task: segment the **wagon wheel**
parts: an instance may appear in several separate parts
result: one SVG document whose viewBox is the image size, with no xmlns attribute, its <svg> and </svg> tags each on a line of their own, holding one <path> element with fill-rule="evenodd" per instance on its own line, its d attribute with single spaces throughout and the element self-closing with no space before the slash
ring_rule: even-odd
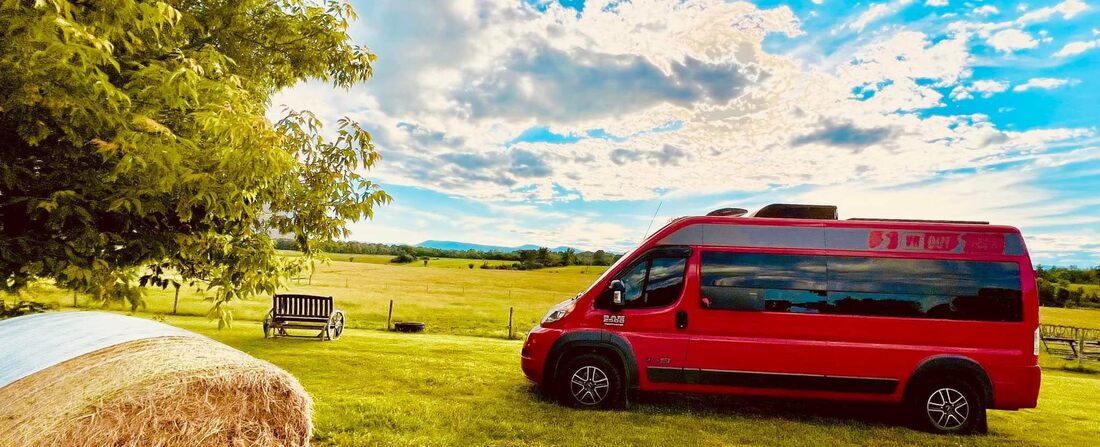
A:
<svg viewBox="0 0 1100 447">
<path fill-rule="evenodd" d="M 263 322 L 264 337 L 268 338 L 273 336 L 272 332 L 273 314 L 274 310 L 273 309 L 268 312 Z"/>
<path fill-rule="evenodd" d="M 342 311 L 336 311 L 330 319 L 329 323 L 326 327 L 327 337 L 328 340 L 336 340 L 341 336 L 345 323 L 344 315 Z"/>
</svg>

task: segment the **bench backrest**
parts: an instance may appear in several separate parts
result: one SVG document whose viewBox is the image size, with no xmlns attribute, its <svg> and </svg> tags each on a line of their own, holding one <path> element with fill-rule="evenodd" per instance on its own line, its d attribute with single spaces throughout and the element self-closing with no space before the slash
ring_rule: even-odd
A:
<svg viewBox="0 0 1100 447">
<path fill-rule="evenodd" d="M 1079 328 L 1069 326 L 1042 324 L 1040 327 L 1040 337 L 1044 339 L 1049 339 L 1053 338 L 1062 339 L 1076 339 L 1078 336 L 1078 332 Z"/>
<path fill-rule="evenodd" d="M 275 316 L 312 317 L 328 318 L 333 310 L 333 298 L 320 296 L 306 295 L 298 295 L 286 294 L 286 295 L 273 295 L 273 307 Z"/>
</svg>

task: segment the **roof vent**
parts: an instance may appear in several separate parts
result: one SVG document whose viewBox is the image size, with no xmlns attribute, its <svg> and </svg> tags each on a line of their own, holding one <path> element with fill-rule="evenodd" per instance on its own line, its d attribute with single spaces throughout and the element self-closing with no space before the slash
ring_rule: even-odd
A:
<svg viewBox="0 0 1100 447">
<path fill-rule="evenodd" d="M 832 205 L 783 204 L 772 204 L 764 207 L 753 214 L 751 217 L 770 218 L 811 219 L 826 220 L 838 220 L 837 207 Z"/>
<path fill-rule="evenodd" d="M 739 217 L 749 212 L 745 209 L 739 208 L 722 208 L 710 212 L 705 216 Z"/>
</svg>

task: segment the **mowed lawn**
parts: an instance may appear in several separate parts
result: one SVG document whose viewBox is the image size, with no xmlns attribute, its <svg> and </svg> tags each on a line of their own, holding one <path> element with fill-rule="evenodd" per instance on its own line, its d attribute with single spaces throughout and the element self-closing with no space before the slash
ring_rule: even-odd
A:
<svg viewBox="0 0 1100 447">
<path fill-rule="evenodd" d="M 539 399 L 519 369 L 519 340 L 504 340 L 508 306 L 515 306 L 517 333 L 532 327 L 551 305 L 586 288 L 603 269 L 575 267 L 534 271 L 469 270 L 467 260 L 433 260 L 424 265 L 390 265 L 387 257 L 354 257 L 354 262 L 336 261 L 319 267 L 310 284 L 292 285 L 291 291 L 335 296 L 353 326 L 336 342 L 320 342 L 313 339 L 263 339 L 258 321 L 271 305 L 267 298 L 234 303 L 238 321 L 230 328 L 222 331 L 202 316 L 211 305 L 191 290 L 181 294 L 181 311 L 192 316 L 166 316 L 168 322 L 213 337 L 284 368 L 298 377 L 315 399 L 316 442 L 322 445 L 799 445 L 1091 445 L 1100 434 L 1100 374 L 1076 373 L 1060 369 L 1073 363 L 1043 355 L 1044 381 L 1038 409 L 1015 412 L 991 411 L 989 436 L 937 437 L 905 428 L 890 407 L 838 403 L 673 395 L 643 395 L 639 403 L 626 412 L 573 411 Z M 1042 308 L 1042 322 L 1100 328 L 1100 310 Z M 382 331 L 388 299 L 395 299 L 395 319 L 426 321 L 430 325 L 426 334 L 396 334 Z M 71 306 L 71 295 L 40 284 L 25 292 L 27 297 Z M 171 290 L 151 292 L 143 318 L 171 311 Z"/>
<path fill-rule="evenodd" d="M 327 343 L 309 339 L 262 339 L 258 323 L 239 323 L 231 329 L 219 331 L 203 318 L 169 317 L 168 322 L 212 337 L 281 366 L 298 377 L 315 400 L 315 441 L 320 445 L 345 446 L 372 445 L 579 445 L 834 445 L 1091 445 L 1100 434 L 1100 375 L 1045 370 L 1039 408 L 1014 412 L 990 411 L 990 434 L 983 436 L 936 436 L 906 429 L 889 407 L 839 403 L 673 395 L 645 395 L 628 411 L 589 411 L 564 408 L 540 399 L 519 369 L 520 341 L 465 336 L 391 333 L 369 330 L 350 330 L 339 340 Z"/>
<path fill-rule="evenodd" d="M 552 306 L 586 289 L 607 267 L 574 266 L 526 271 L 480 269 L 480 260 L 456 259 L 432 259 L 426 268 L 421 261 L 410 264 L 389 264 L 390 256 L 368 255 L 332 255 L 334 259 L 327 263 L 318 263 L 313 276 L 290 282 L 282 293 L 299 293 L 333 296 L 339 309 L 344 310 L 349 328 L 385 329 L 389 300 L 394 300 L 393 320 L 398 321 L 418 321 L 427 323 L 427 333 L 483 336 L 504 338 L 507 334 L 509 307 L 514 309 L 513 325 L 515 337 L 519 338 L 539 321 Z M 271 306 L 270 296 L 232 302 L 234 319 L 238 321 L 262 321 Z M 179 315 L 205 316 L 212 304 L 203 293 L 184 287 L 180 292 Z M 145 309 L 139 309 L 139 313 L 168 314 L 172 311 L 174 289 L 148 288 Z M 73 306 L 73 293 L 60 291 L 47 284 L 36 284 L 23 294 L 36 301 L 55 302 L 64 308 Z M 80 307 L 100 307 L 79 294 L 76 298 Z M 109 310 L 129 310 L 128 306 L 113 303 Z M 468 263 L 475 263 L 475 269 L 468 269 Z M 490 261 L 493 266 L 502 261 Z"/>
<path fill-rule="evenodd" d="M 463 259 L 430 259 L 427 268 L 419 261 L 409 264 L 390 264 L 392 256 L 332 254 L 330 262 L 317 264 L 315 274 L 289 283 L 281 293 L 304 293 L 335 297 L 338 307 L 345 311 L 349 328 L 384 329 L 389 301 L 394 300 L 394 321 L 425 321 L 428 333 L 483 336 L 504 338 L 507 333 L 509 307 L 514 309 L 513 325 L 515 337 L 520 338 L 555 304 L 586 289 L 607 267 L 573 266 L 527 271 L 480 269 L 481 260 Z M 1100 311 L 1058 308 L 1041 308 L 1042 322 L 1100 329 Z M 232 302 L 235 320 L 261 321 L 271 305 L 269 296 Z M 179 315 L 205 316 L 212 304 L 205 295 L 191 288 L 183 288 L 180 294 Z M 35 284 L 23 295 L 39 302 L 54 302 L 63 307 L 72 307 L 73 295 L 44 284 Z M 139 309 L 139 313 L 168 314 L 172 311 L 173 289 L 148 288 L 145 309 Z M 80 307 L 100 307 L 83 296 L 75 296 Z M 128 306 L 113 304 L 110 310 L 128 310 Z M 490 261 L 493 266 L 506 261 Z M 470 263 L 476 264 L 474 269 L 467 268 Z M 12 302 L 20 298 L 7 296 Z"/>
<path fill-rule="evenodd" d="M 1048 307 L 1040 307 L 1040 321 L 1045 324 L 1053 324 L 1080 327 L 1096 329 L 1100 329 L 1100 310 L 1090 309 L 1079 309 Z"/>
</svg>

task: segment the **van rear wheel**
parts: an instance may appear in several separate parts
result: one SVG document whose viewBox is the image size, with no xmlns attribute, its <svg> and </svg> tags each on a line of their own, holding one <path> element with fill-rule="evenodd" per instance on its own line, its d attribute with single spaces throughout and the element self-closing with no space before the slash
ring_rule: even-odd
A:
<svg viewBox="0 0 1100 447">
<path fill-rule="evenodd" d="M 614 408 L 620 408 L 624 400 L 624 385 L 621 371 L 603 356 L 587 354 L 579 356 L 568 362 L 557 374 L 555 394 L 561 404 L 574 407 L 605 409 Z"/>
<path fill-rule="evenodd" d="M 929 380 L 919 386 L 912 395 L 908 404 L 912 418 L 920 429 L 934 433 L 949 434 L 967 434 L 983 431 L 986 419 L 986 407 L 979 393 L 967 382 L 955 379 Z"/>
</svg>

